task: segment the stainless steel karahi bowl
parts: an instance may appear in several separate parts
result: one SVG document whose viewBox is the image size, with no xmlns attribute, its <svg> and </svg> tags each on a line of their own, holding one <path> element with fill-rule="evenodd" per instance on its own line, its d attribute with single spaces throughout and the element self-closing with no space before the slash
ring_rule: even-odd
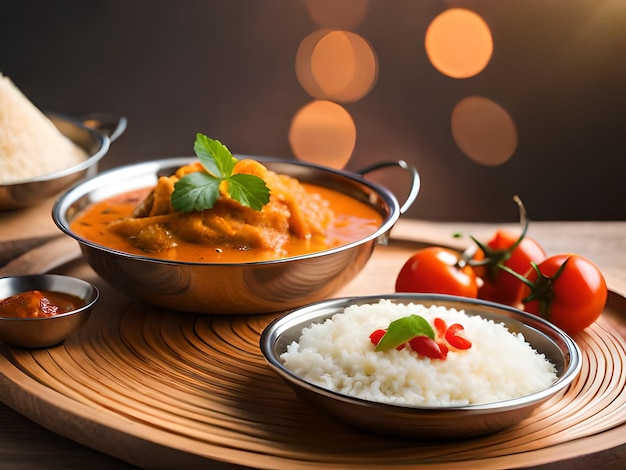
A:
<svg viewBox="0 0 626 470">
<path fill-rule="evenodd" d="M 0 317 L 0 341 L 16 346 L 28 348 L 45 348 L 59 344 L 82 327 L 86 323 L 95 304 L 99 297 L 99 293 L 96 287 L 83 280 L 66 276 L 51 274 L 43 274 L 41 275 L 29 275 L 0 278 L 0 299 L 4 299 L 21 293 L 33 290 L 45 290 L 66 293 L 77 297 L 85 301 L 85 305 L 75 310 L 49 317 L 33 318 L 24 318 Z"/>
<path fill-rule="evenodd" d="M 190 158 L 174 158 L 135 164 L 104 172 L 93 178 L 80 183 L 62 195 L 53 208 L 53 219 L 61 230 L 78 241 L 84 258 L 99 276 L 123 293 L 154 304 L 172 309 L 202 313 L 237 314 L 254 314 L 287 310 L 326 298 L 350 281 L 364 267 L 377 243 L 386 243 L 390 230 L 400 215 L 415 200 L 419 187 L 418 171 L 402 162 L 386 162 L 363 170 L 361 174 L 344 172 L 298 161 L 251 157 L 260 161 L 272 171 L 331 188 L 365 202 L 379 212 L 383 219 L 381 226 L 369 236 L 356 242 L 329 250 L 300 256 L 270 261 L 243 263 L 207 263 L 179 262 L 129 254 L 107 248 L 79 237 L 72 231 L 70 224 L 79 212 L 93 203 L 114 195 L 137 189 L 155 185 L 160 175 L 170 175 L 181 166 L 195 160 Z M 367 180 L 363 175 L 376 169 L 396 166 L 405 169 L 411 178 L 411 189 L 405 203 L 400 207 L 396 197 L 387 189 Z"/>
<path fill-rule="evenodd" d="M 270 367 L 292 387 L 298 397 L 351 426 L 373 432 L 404 437 L 439 440 L 475 437 L 498 432 L 519 423 L 531 415 L 536 408 L 550 399 L 563 394 L 581 370 L 581 352 L 575 342 L 564 332 L 542 319 L 513 308 L 485 301 L 436 294 L 392 294 L 327 300 L 303 307 L 271 322 L 264 330 L 260 339 L 260 349 Z M 283 365 L 280 356 L 293 341 L 298 341 L 303 328 L 321 322 L 344 310 L 347 306 L 376 303 L 382 299 L 389 299 L 396 303 L 412 303 L 462 309 L 469 315 L 476 315 L 504 324 L 513 332 L 521 332 L 534 349 L 546 356 L 557 368 L 557 379 L 549 388 L 523 397 L 493 403 L 462 406 L 438 407 L 423 407 L 386 404 L 355 398 L 328 390 L 304 380 Z"/>
<path fill-rule="evenodd" d="M 0 184 L 0 211 L 23 208 L 37 204 L 59 193 L 81 179 L 94 175 L 97 171 L 97 164 L 108 151 L 111 143 L 125 131 L 126 123 L 126 118 L 116 118 L 103 114 L 89 116 L 82 121 L 57 115 L 47 115 L 63 135 L 87 152 L 89 158 L 78 164 L 55 172 L 24 180 Z"/>
</svg>

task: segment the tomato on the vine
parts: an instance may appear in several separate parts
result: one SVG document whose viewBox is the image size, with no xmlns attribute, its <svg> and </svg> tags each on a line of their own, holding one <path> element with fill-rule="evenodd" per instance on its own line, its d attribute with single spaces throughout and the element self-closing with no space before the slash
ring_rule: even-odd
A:
<svg viewBox="0 0 626 470">
<path fill-rule="evenodd" d="M 521 288 L 525 311 L 542 317 L 572 335 L 584 329 L 596 320 L 604 309 L 608 293 L 605 280 L 599 268 L 592 262 L 583 256 L 574 254 L 561 254 L 548 257 L 525 274 L 528 284 L 523 284 Z"/>
<path fill-rule="evenodd" d="M 519 306 L 521 300 L 520 289 L 522 284 L 520 280 L 500 268 L 501 264 L 523 276 L 531 267 L 531 262 L 538 263 L 545 259 L 547 255 L 543 248 L 534 240 L 523 233 L 520 237 L 499 229 L 485 245 L 479 244 L 479 248 L 476 252 L 472 261 L 477 275 L 483 281 L 478 290 L 478 298 L 514 306 Z M 476 264 L 476 262 L 484 262 L 485 264 Z"/>
<path fill-rule="evenodd" d="M 410 257 L 405 263 L 397 276 L 395 288 L 396 292 L 413 292 L 446 294 L 473 298 L 477 298 L 478 288 L 476 275 L 472 267 L 467 265 L 459 253 L 442 247 L 429 247 L 419 251 Z"/>
</svg>

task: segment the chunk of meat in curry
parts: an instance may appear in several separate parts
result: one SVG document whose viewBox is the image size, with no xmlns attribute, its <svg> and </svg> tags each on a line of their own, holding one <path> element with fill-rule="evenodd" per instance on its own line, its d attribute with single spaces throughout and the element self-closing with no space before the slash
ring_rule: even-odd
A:
<svg viewBox="0 0 626 470">
<path fill-rule="evenodd" d="M 271 250 L 280 253 L 291 236 L 305 239 L 324 236 L 324 231 L 334 216 L 326 201 L 317 195 L 310 195 L 296 179 L 270 171 L 257 161 L 248 159 L 237 162 L 233 173 L 253 174 L 262 178 L 270 189 L 270 200 L 260 212 L 244 206 L 230 198 L 226 193 L 224 185 L 220 189 L 220 195 L 212 209 L 199 212 L 180 213 L 175 210 L 170 202 L 175 183 L 186 174 L 196 171 L 205 171 L 199 162 L 179 168 L 173 176 L 160 177 L 154 189 L 137 207 L 132 216 L 112 223 L 110 229 L 130 239 L 133 245 L 147 252 L 158 252 L 177 247 L 178 240 L 209 245 L 216 248 L 252 249 L 257 248 Z"/>
</svg>

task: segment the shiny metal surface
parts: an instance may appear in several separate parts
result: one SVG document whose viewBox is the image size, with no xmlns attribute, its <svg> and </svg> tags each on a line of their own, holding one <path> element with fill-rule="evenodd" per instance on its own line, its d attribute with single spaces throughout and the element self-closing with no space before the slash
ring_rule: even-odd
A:
<svg viewBox="0 0 626 470">
<path fill-rule="evenodd" d="M 550 388 L 524 397 L 488 404 L 452 407 L 414 407 L 385 404 L 354 398 L 330 391 L 302 380 L 283 365 L 279 357 L 291 342 L 298 340 L 304 327 L 321 322 L 351 305 L 379 302 L 381 296 L 346 298 L 324 301 L 298 309 L 270 323 L 263 332 L 260 339 L 261 351 L 271 368 L 279 374 L 294 390 L 299 397 L 353 427 L 384 434 L 431 439 L 459 439 L 489 434 L 505 429 L 518 423 L 530 415 L 533 410 L 549 399 L 562 393 L 581 371 L 581 353 L 575 342 L 563 332 L 542 319 L 512 308 L 484 301 L 442 295 L 420 294 L 392 294 L 384 297 L 399 303 L 411 302 L 466 310 L 467 315 L 479 315 L 485 318 L 504 323 L 510 331 L 521 332 L 531 345 L 556 365 L 558 378 Z"/>
<path fill-rule="evenodd" d="M 16 346 L 28 348 L 43 348 L 52 346 L 61 342 L 84 325 L 88 319 L 92 309 L 99 296 L 98 290 L 88 282 L 72 277 L 50 274 L 8 277 L 0 278 L 0 300 L 29 290 L 46 290 L 67 293 L 79 297 L 85 301 L 85 306 L 74 311 L 45 318 L 14 318 L 0 317 L 0 341 Z"/>
<path fill-rule="evenodd" d="M 92 203 L 115 194 L 154 185 L 159 175 L 170 175 L 179 167 L 196 158 L 175 158 L 130 165 L 105 172 L 70 189 L 58 200 L 53 209 L 53 219 L 61 230 L 79 242 L 85 259 L 98 274 L 111 285 L 126 294 L 154 304 L 172 309 L 202 313 L 243 314 L 254 314 L 292 309 L 327 297 L 351 280 L 363 267 L 369 259 L 376 243 L 384 243 L 388 233 L 400 215 L 399 203 L 391 192 L 367 180 L 360 175 L 343 172 L 301 162 L 253 157 L 261 161 L 271 170 L 333 189 L 361 200 L 374 208 L 382 215 L 383 223 L 377 231 L 364 239 L 341 247 L 316 253 L 278 260 L 250 263 L 198 263 L 169 261 L 117 252 L 76 236 L 69 227 L 77 213 Z M 419 187 L 419 179 L 413 178 L 414 187 Z M 413 200 L 417 194 L 416 188 L 412 193 Z"/>
<path fill-rule="evenodd" d="M 81 179 L 95 175 L 97 171 L 97 164 L 109 150 L 110 143 L 116 139 L 126 128 L 126 118 L 114 118 L 103 114 L 90 116 L 82 122 L 70 118 L 54 115 L 48 116 L 61 133 L 87 152 L 89 157 L 81 163 L 63 170 L 26 180 L 0 184 L 0 210 L 16 209 L 37 204 L 67 188 Z"/>
</svg>

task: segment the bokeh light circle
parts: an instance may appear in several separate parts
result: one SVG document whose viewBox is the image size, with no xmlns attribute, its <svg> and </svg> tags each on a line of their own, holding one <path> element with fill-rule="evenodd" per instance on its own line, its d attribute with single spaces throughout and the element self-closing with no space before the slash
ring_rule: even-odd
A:
<svg viewBox="0 0 626 470">
<path fill-rule="evenodd" d="M 428 26 L 425 37 L 425 47 L 428 58 L 434 67 L 444 75 L 454 78 L 467 78 L 477 75 L 489 64 L 493 51 L 493 40 L 490 28 L 481 16 L 470 10 L 459 8 L 452 8 L 438 15 Z"/>
<path fill-rule="evenodd" d="M 356 143 L 356 127 L 350 114 L 339 104 L 324 100 L 315 100 L 302 107 L 296 114 L 292 120 L 289 133 L 289 142 L 295 156 L 300 160 L 318 164 L 337 169 L 343 168 L 350 159 Z"/>
<path fill-rule="evenodd" d="M 299 83 L 306 92 L 311 96 L 317 98 L 323 98 L 323 92 L 316 80 L 312 71 L 312 63 L 311 59 L 316 46 L 323 37 L 331 32 L 330 30 L 319 29 L 309 34 L 301 40 L 296 54 L 295 67 L 296 76 Z"/>
<path fill-rule="evenodd" d="M 365 96 L 375 85 L 378 75 L 378 63 L 376 55 L 372 47 L 365 39 L 358 35 L 350 32 L 335 30 L 319 30 L 308 35 L 301 41 L 296 57 L 296 75 L 301 85 L 312 97 L 344 103 L 353 102 Z"/>
<path fill-rule="evenodd" d="M 458 102 L 452 112 L 451 121 L 452 136 L 458 147 L 475 162 L 489 166 L 497 166 L 509 160 L 516 150 L 518 142 L 518 135 L 516 126 L 510 114 L 497 103 L 487 98 L 479 96 L 469 96 Z"/>
</svg>

